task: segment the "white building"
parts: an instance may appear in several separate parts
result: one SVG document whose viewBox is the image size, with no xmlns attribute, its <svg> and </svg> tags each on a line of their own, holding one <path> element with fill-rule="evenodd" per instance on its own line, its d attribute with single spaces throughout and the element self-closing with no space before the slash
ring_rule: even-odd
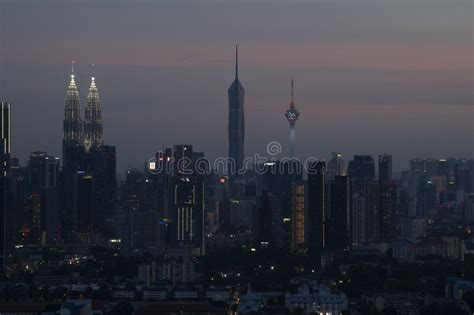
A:
<svg viewBox="0 0 474 315">
<path fill-rule="evenodd" d="M 316 312 L 317 314 L 321 313 L 327 315 L 337 315 L 348 308 L 348 300 L 344 293 L 332 293 L 329 288 L 323 285 L 304 285 L 299 288 L 297 293 L 293 293 L 287 292 L 285 295 L 285 306 L 292 312 L 298 309 L 303 310 L 304 314 L 308 314 Z"/>
<path fill-rule="evenodd" d="M 206 293 L 206 297 L 211 300 L 215 302 L 218 301 L 229 301 L 231 298 L 231 292 L 230 287 L 226 286 L 211 286 L 207 289 Z"/>
<path fill-rule="evenodd" d="M 143 299 L 144 301 L 157 300 L 165 300 L 167 297 L 167 290 L 165 289 L 148 289 L 143 291 Z"/>
</svg>

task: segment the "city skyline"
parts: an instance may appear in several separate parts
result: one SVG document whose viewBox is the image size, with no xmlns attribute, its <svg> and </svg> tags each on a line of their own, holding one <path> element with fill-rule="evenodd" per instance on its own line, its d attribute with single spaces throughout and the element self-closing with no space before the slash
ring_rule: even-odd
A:
<svg viewBox="0 0 474 315">
<path fill-rule="evenodd" d="M 326 0 L 300 1 L 278 0 L 161 0 L 113 1 L 7 0 L 0 3 L 0 63 L 1 128 L 0 179 L 0 314 L 80 315 L 253 315 L 257 314 L 322 315 L 410 314 L 415 315 L 474 315 L 474 101 L 472 1 L 412 0 Z"/>
<path fill-rule="evenodd" d="M 0 67 L 6 75 L 2 80 L 1 92 L 13 106 L 15 143 L 11 152 L 25 160 L 30 151 L 41 150 L 61 156 L 61 118 L 70 60 L 75 60 L 80 97 L 84 105 L 91 74 L 90 64 L 96 63 L 95 76 L 101 91 L 102 109 L 105 118 L 104 135 L 109 142 L 117 145 L 119 170 L 143 166 L 143 157 L 151 157 L 158 148 L 176 143 L 191 143 L 212 158 L 227 155 L 227 106 L 226 89 L 232 77 L 233 59 L 232 48 L 237 42 L 240 47 L 240 71 L 246 86 L 246 153 L 264 153 L 266 144 L 272 140 L 287 144 L 288 121 L 280 114 L 287 108 L 287 83 L 293 74 L 298 82 L 298 105 L 304 109 L 304 116 L 298 122 L 298 153 L 302 158 L 312 156 L 328 159 L 332 151 L 341 152 L 347 161 L 355 154 L 393 154 L 395 172 L 405 168 L 410 157 L 472 157 L 472 79 L 469 75 L 472 43 L 467 1 L 459 1 L 449 6 L 436 2 L 427 9 L 421 0 L 410 6 L 394 0 L 383 7 L 369 2 L 353 5 L 341 1 L 334 6 L 301 4 L 290 6 L 283 3 L 267 8 L 264 2 L 243 6 L 248 14 L 242 27 L 246 32 L 233 28 L 223 37 L 224 31 L 213 30 L 211 22 L 229 18 L 229 26 L 235 25 L 243 14 L 230 4 L 220 5 L 205 4 L 198 9 L 210 18 L 209 23 L 189 15 L 194 6 L 166 3 L 154 5 L 145 3 L 133 9 L 122 40 L 117 39 L 112 27 L 103 25 L 91 17 L 84 31 L 75 24 L 88 13 L 95 17 L 106 9 L 111 11 L 106 21 L 129 8 L 125 3 L 112 8 L 98 4 L 91 12 L 90 4 L 52 5 L 52 1 L 43 6 L 30 4 L 34 11 L 50 17 L 47 22 L 36 20 L 21 4 L 5 3 L 3 20 L 11 26 L 2 33 L 10 48 L 2 44 Z M 171 21 L 165 19 L 158 23 L 148 11 L 162 14 L 158 7 L 188 18 L 190 24 L 174 28 L 173 39 L 158 27 Z M 281 17 L 279 9 L 284 9 L 289 21 L 300 16 L 300 23 L 272 23 L 273 18 Z M 319 8 L 321 19 L 311 19 L 304 8 Z M 322 18 L 324 12 L 346 19 L 343 23 Z M 74 10 L 73 20 L 69 22 L 58 13 Z M 34 46 L 36 34 L 45 34 L 44 44 Z M 269 24 L 258 28 L 259 16 Z M 260 128 L 262 118 L 269 123 L 267 128 Z M 33 124 L 39 126 L 33 134 L 28 127 Z M 213 116 L 211 125 L 203 113 Z M 367 5 L 371 5 L 371 12 L 362 12 Z M 184 128 L 171 128 L 180 122 Z M 320 137 L 331 131 L 331 137 Z M 406 144 L 398 139 L 411 139 Z M 251 27 L 257 31 L 248 35 Z M 276 32 L 268 32 L 273 25 Z M 350 40 L 354 35 L 361 40 Z M 453 22 L 447 28 L 445 21 Z M 387 14 L 393 11 L 393 19 Z"/>
</svg>

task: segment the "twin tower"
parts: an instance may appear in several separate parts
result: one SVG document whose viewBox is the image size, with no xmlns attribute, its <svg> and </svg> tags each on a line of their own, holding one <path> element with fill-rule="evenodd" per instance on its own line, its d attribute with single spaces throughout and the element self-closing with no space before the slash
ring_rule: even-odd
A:
<svg viewBox="0 0 474 315">
<path fill-rule="evenodd" d="M 91 77 L 91 81 L 86 101 L 84 121 L 81 117 L 81 109 L 79 95 L 77 86 L 75 82 L 74 67 L 72 67 L 70 81 L 67 91 L 63 127 L 64 134 L 63 139 L 63 151 L 67 148 L 82 146 L 88 151 L 93 147 L 99 147 L 103 145 L 103 123 L 99 95 L 94 76 Z"/>
</svg>

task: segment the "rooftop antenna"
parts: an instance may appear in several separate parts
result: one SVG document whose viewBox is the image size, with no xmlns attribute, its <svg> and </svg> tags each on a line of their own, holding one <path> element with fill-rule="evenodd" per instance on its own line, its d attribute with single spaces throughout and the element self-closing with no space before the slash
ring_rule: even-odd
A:
<svg viewBox="0 0 474 315">
<path fill-rule="evenodd" d="M 237 81 L 238 79 L 238 45 L 236 45 L 235 58 L 235 77 Z"/>
<path fill-rule="evenodd" d="M 291 101 L 293 104 L 294 96 L 294 79 L 292 76 L 291 83 Z"/>
</svg>

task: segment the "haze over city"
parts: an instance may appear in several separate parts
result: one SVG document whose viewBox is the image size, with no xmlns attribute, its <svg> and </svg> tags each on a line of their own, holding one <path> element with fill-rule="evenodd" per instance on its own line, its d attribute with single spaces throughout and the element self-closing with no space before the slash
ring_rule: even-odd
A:
<svg viewBox="0 0 474 315">
<path fill-rule="evenodd" d="M 84 0 L 0 0 L 0 314 L 16 315 L 474 315 L 474 3 L 470 0 Z"/>
<path fill-rule="evenodd" d="M 264 153 L 268 141 L 280 141 L 286 151 L 288 124 L 283 114 L 290 100 L 290 79 L 295 77 L 295 102 L 301 113 L 297 128 L 297 156 L 329 158 L 332 151 L 341 151 L 346 159 L 357 153 L 377 154 L 389 152 L 394 156 L 394 171 L 407 167 L 408 158 L 419 157 L 473 156 L 473 58 L 472 1 L 341 0 L 337 1 L 292 2 L 280 1 L 161 1 L 115 2 L 3 1 L 1 11 L 0 92 L 8 102 L 15 104 L 12 153 L 26 160 L 30 151 L 39 149 L 60 155 L 65 92 L 69 78 L 71 60 L 75 61 L 76 78 L 83 107 L 92 70 L 91 65 L 100 91 L 104 121 L 104 138 L 117 146 L 119 172 L 131 167 L 139 167 L 160 148 L 178 143 L 190 143 L 211 158 L 227 155 L 227 88 L 234 78 L 234 45 L 239 44 L 240 76 L 246 90 L 245 112 L 246 126 L 245 154 Z"/>
</svg>

